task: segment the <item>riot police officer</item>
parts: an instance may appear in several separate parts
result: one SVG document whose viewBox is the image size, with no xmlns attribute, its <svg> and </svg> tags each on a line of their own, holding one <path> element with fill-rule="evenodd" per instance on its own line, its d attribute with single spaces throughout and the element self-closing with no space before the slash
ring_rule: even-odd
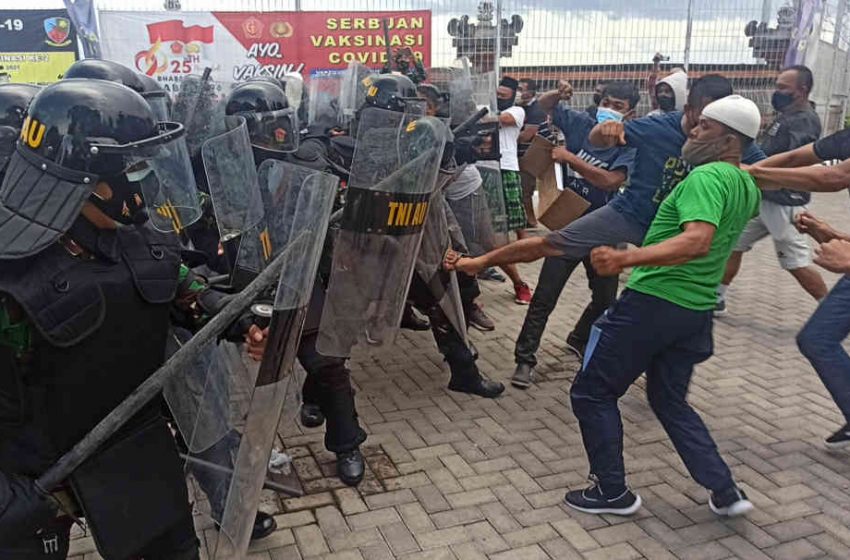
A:
<svg viewBox="0 0 850 560">
<path fill-rule="evenodd" d="M 182 467 L 172 436 L 156 402 L 149 405 L 74 473 L 59 490 L 50 489 L 63 505 L 59 516 L 53 499 L 45 498 L 32 482 L 163 363 L 170 309 L 176 300 L 189 306 L 195 296 L 177 298 L 180 257 L 176 236 L 165 232 L 175 220 L 188 223 L 197 218 L 196 195 L 180 124 L 157 122 L 149 105 L 141 96 L 123 85 L 106 81 L 67 79 L 45 88 L 33 98 L 4 178 L 0 205 L 0 415 L 0 558 L 65 558 L 72 516 L 83 515 L 104 558 L 193 559 L 199 555 Z M 155 212 L 167 204 L 170 210 L 168 219 Z"/>
<path fill-rule="evenodd" d="M 40 89 L 39 87 L 27 84 L 3 83 L 0 87 L 0 180 L 2 179 L 6 166 L 14 151 L 17 139 L 20 134 L 20 130 L 23 123 L 26 110 L 31 100 Z"/>
<path fill-rule="evenodd" d="M 326 422 L 325 447 L 337 455 L 337 472 L 341 481 L 352 486 L 359 484 L 365 473 L 364 460 L 359 448 L 367 436 L 359 424 L 346 359 L 320 355 L 316 350 L 316 338 L 323 305 L 324 286 L 320 269 L 320 276 L 316 281 L 298 351 L 298 359 L 307 374 L 303 389 L 304 402 L 317 405 Z M 228 115 L 241 115 L 246 118 L 253 148 L 255 161 L 258 165 L 267 159 L 279 159 L 323 170 L 328 165 L 323 153 L 323 146 L 309 145 L 292 154 L 295 143 L 291 135 L 298 134 L 297 127 L 293 129 L 288 102 L 283 90 L 266 80 L 257 80 L 238 85 L 227 97 L 225 111 Z"/>
</svg>

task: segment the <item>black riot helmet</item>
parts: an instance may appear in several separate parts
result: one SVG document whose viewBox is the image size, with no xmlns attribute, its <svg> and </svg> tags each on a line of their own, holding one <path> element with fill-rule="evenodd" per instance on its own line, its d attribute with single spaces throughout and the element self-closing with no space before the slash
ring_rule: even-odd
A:
<svg viewBox="0 0 850 560">
<path fill-rule="evenodd" d="M 76 78 L 95 79 L 116 82 L 128 87 L 138 93 L 144 94 L 146 90 L 140 75 L 128 68 L 120 64 L 108 60 L 96 59 L 84 59 L 78 61 L 71 65 L 65 73 L 62 79 L 72 79 Z"/>
<path fill-rule="evenodd" d="M 16 150 L 11 157 L 0 193 L 0 258 L 20 258 L 39 252 L 69 229 L 86 201 L 90 201 L 108 216 L 121 223 L 137 223 L 148 218 L 143 208 L 156 210 L 150 214 L 153 225 L 164 232 L 187 226 L 199 216 L 198 197 L 185 143 L 183 126 L 177 123 L 157 122 L 150 105 L 136 92 L 120 84 L 101 80 L 64 79 L 41 90 L 30 103 Z"/>
<path fill-rule="evenodd" d="M 298 134 L 299 130 L 295 111 L 289 108 L 288 100 L 283 90 L 278 86 L 266 80 L 256 80 L 240 84 L 233 89 L 225 100 L 225 114 L 230 115 L 239 115 L 245 117 L 252 145 L 256 148 L 273 152 L 294 152 L 298 146 Z"/>
<path fill-rule="evenodd" d="M 32 99 L 41 88 L 37 86 L 25 84 L 1 83 L 0 88 L 0 180 L 15 148 L 15 144 L 20 132 L 27 108 Z"/>
<path fill-rule="evenodd" d="M 367 87 L 365 101 L 366 105 L 399 112 L 405 111 L 406 101 L 417 99 L 416 85 L 406 76 L 391 74 L 383 74 L 367 77 L 363 82 Z"/>
<path fill-rule="evenodd" d="M 269 83 L 275 85 L 285 92 L 286 86 L 284 81 L 271 76 L 261 75 L 251 77 L 247 81 L 248 83 L 255 82 L 264 82 Z"/>
<path fill-rule="evenodd" d="M 146 99 L 154 111 L 155 115 L 159 121 L 165 121 L 169 120 L 171 111 L 172 103 L 170 96 L 160 85 L 158 81 L 144 74 L 136 74 L 144 88 L 141 93 L 142 97 Z"/>
</svg>

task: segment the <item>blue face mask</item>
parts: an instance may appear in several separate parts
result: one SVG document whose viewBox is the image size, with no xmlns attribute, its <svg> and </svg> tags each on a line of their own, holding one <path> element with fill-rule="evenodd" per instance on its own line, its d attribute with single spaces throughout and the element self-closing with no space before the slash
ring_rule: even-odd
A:
<svg viewBox="0 0 850 560">
<path fill-rule="evenodd" d="M 598 107 L 596 115 L 597 121 L 600 124 L 609 121 L 622 122 L 624 115 L 621 113 L 614 110 L 608 108 Z"/>
</svg>

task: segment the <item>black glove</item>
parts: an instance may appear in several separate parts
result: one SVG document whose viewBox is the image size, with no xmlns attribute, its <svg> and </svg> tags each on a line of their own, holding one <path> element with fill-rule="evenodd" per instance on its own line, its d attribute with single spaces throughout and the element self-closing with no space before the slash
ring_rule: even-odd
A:
<svg viewBox="0 0 850 560">
<path fill-rule="evenodd" d="M 33 534 L 48 521 L 56 515 L 57 511 L 56 506 L 37 489 L 33 479 L 17 475 L 11 475 L 0 472 L 0 545 L 11 544 Z"/>
</svg>

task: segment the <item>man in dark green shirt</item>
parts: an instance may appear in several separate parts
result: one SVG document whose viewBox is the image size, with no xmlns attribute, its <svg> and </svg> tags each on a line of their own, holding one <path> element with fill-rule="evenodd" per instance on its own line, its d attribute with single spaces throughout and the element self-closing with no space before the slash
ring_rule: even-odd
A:
<svg viewBox="0 0 850 560">
<path fill-rule="evenodd" d="M 741 154 L 757 135 L 761 116 L 754 103 L 735 94 L 707 105 L 682 150 L 682 157 L 696 168 L 662 202 L 641 248 L 630 251 L 597 246 L 590 259 L 600 275 L 614 275 L 629 267 L 636 267 L 622 296 L 594 326 L 581 369 L 571 389 L 572 410 L 578 419 L 594 485 L 587 489 L 567 492 L 566 505 L 588 513 L 634 514 L 641 506 L 641 498 L 626 487 L 623 455 L 623 431 L 617 401 L 644 371 L 647 376 L 647 399 L 694 479 L 711 492 L 709 507 L 719 515 L 741 515 L 753 507 L 735 483 L 704 423 L 685 400 L 694 366 L 712 356 L 712 313 L 715 303 L 715 292 L 734 244 L 748 221 L 758 213 L 761 194 L 751 176 L 739 168 Z"/>
</svg>

